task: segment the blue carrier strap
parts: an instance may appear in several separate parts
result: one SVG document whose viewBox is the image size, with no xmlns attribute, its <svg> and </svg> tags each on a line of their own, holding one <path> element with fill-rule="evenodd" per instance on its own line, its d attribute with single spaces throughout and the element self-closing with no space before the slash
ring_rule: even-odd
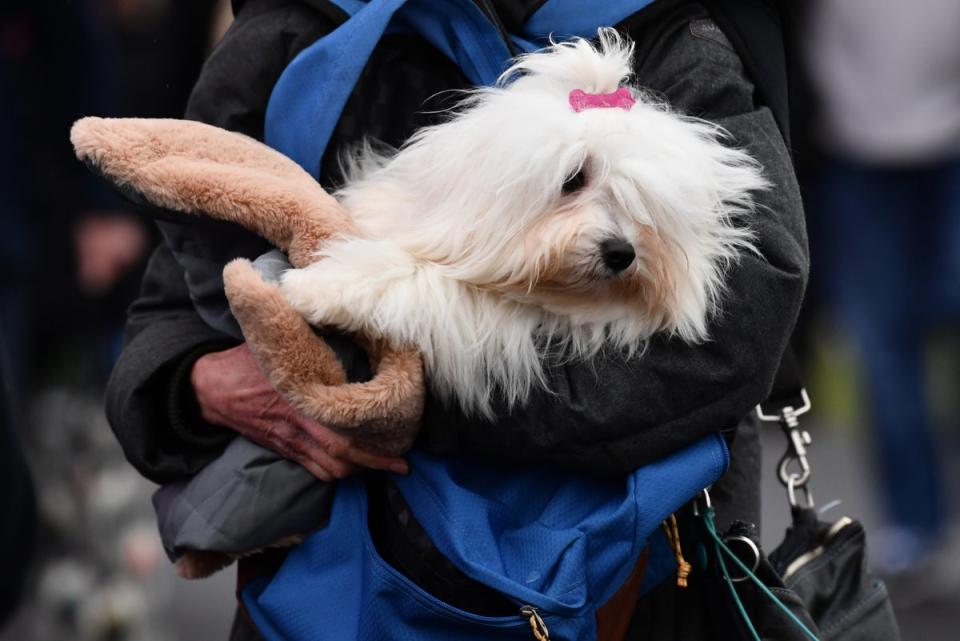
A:
<svg viewBox="0 0 960 641">
<path fill-rule="evenodd" d="M 531 640 L 530 622 L 518 613 L 523 604 L 537 608 L 554 640 L 585 641 L 596 638 L 595 611 L 619 589 L 635 566 L 644 545 L 666 517 L 724 473 L 729 459 L 725 442 L 717 434 L 618 480 L 590 478 L 540 467 L 528 469 L 504 468 L 468 460 L 442 459 L 419 452 L 410 454 L 411 475 L 393 478 L 415 516 L 440 551 L 468 576 L 502 592 L 517 604 L 517 615 L 498 617 L 479 616 L 455 608 L 426 593 L 383 560 L 372 543 L 367 526 L 367 498 L 363 482 L 355 479 L 339 483 L 329 523 L 293 550 L 274 577 L 254 580 L 242 594 L 244 605 L 266 641 L 495 641 Z"/>
<path fill-rule="evenodd" d="M 518 52 L 530 52 L 548 45 L 550 36 L 562 40 L 575 36 L 594 37 L 599 27 L 615 25 L 650 4 L 654 0 L 609 0 L 587 4 L 580 0 L 548 0 L 530 17 L 521 34 L 509 34 L 511 45 L 474 0 L 330 0 L 351 16 L 345 23 L 301 52 L 282 73 L 271 94 L 266 113 L 265 142 L 290 157 L 318 179 L 321 161 L 345 105 L 376 45 L 389 28 L 417 33 L 458 65 L 473 85 L 492 85 L 507 67 L 511 58 L 510 45 Z"/>
</svg>

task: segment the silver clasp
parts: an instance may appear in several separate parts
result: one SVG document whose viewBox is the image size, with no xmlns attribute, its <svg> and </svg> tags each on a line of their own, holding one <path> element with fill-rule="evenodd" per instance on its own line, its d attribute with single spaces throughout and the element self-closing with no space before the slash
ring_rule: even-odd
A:
<svg viewBox="0 0 960 641">
<path fill-rule="evenodd" d="M 809 432 L 801 428 L 798 417 L 808 412 L 813 407 L 806 389 L 801 389 L 802 406 L 798 408 L 787 406 L 782 409 L 780 415 L 766 414 L 760 404 L 756 408 L 756 413 L 762 421 L 779 423 L 788 441 L 788 446 L 778 465 L 778 473 L 781 483 L 787 488 L 788 496 L 791 506 L 796 507 L 800 506 L 797 496 L 798 491 L 804 492 L 806 499 L 805 507 L 812 508 L 814 504 L 812 494 L 807 486 L 811 475 L 811 470 L 807 456 L 807 448 L 813 443 Z M 795 464 L 799 471 L 791 471 L 790 466 Z"/>
</svg>

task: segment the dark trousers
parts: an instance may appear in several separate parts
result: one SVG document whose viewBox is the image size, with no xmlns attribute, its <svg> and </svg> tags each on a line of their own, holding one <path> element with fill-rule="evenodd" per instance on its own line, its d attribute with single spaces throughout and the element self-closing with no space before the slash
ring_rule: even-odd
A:
<svg viewBox="0 0 960 641">
<path fill-rule="evenodd" d="M 955 320 L 960 309 L 960 159 L 910 169 L 876 168 L 835 159 L 822 171 L 811 213 L 815 218 L 813 247 L 830 305 L 857 343 L 865 368 L 879 485 L 891 523 L 930 543 L 944 526 L 944 501 L 938 445 L 927 406 L 925 378 L 926 345 L 931 329 Z"/>
</svg>

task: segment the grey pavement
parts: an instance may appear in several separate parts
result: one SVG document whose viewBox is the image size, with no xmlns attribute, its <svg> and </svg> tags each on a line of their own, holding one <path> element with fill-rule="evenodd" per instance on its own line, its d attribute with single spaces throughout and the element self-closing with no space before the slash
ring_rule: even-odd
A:
<svg viewBox="0 0 960 641">
<path fill-rule="evenodd" d="M 236 580 L 235 567 L 231 567 L 207 579 L 192 581 L 178 579 L 177 587 L 171 607 L 171 617 L 174 639 L 181 641 L 226 641 L 236 606 L 235 591 Z"/>
</svg>

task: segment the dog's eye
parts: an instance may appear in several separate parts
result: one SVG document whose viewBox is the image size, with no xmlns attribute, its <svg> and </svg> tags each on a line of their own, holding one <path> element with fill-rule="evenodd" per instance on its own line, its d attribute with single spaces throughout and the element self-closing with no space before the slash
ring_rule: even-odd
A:
<svg viewBox="0 0 960 641">
<path fill-rule="evenodd" d="M 568 195 L 577 192 L 585 186 L 586 182 L 586 177 L 584 169 L 581 167 L 578 171 L 566 179 L 561 188 L 564 195 Z"/>
</svg>

